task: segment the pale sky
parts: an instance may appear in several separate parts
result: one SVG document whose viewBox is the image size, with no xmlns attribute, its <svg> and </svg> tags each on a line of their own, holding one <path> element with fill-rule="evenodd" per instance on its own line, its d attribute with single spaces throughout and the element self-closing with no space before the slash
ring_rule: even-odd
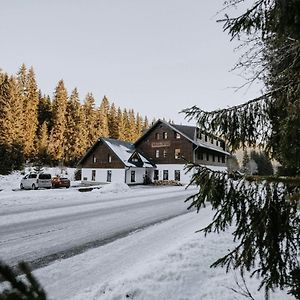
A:
<svg viewBox="0 0 300 300">
<path fill-rule="evenodd" d="M 250 89 L 237 92 L 232 87 L 240 86 L 245 81 L 236 73 L 229 72 L 241 53 L 233 52 L 237 44 L 233 43 L 216 20 L 225 14 L 215 15 L 222 8 L 223 0 L 85 0 L 3 0 L 1 4 L 0 17 L 0 68 L 11 74 L 15 74 L 22 63 L 34 67 L 38 84 L 43 92 L 52 96 L 58 81 L 63 78 L 69 93 L 77 86 L 82 100 L 88 92 L 93 92 L 98 106 L 104 94 L 118 106 L 131 108 L 150 118 L 159 117 L 171 118 L 178 123 L 186 123 L 178 112 L 187 107 L 195 105 L 208 110 L 234 105 L 260 95 L 260 87 L 256 85 Z"/>
</svg>

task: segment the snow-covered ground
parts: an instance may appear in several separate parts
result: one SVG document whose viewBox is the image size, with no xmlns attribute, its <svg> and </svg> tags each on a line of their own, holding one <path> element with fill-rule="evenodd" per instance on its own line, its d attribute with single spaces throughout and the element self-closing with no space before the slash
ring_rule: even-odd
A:
<svg viewBox="0 0 300 300">
<path fill-rule="evenodd" d="M 181 215 L 130 233 L 98 247 L 68 258 L 54 261 L 47 266 L 33 271 L 45 288 L 50 299 L 161 299 L 226 299 L 244 299 L 241 295 L 233 292 L 231 288 L 238 289 L 235 280 L 235 276 L 241 282 L 237 272 L 232 270 L 227 274 L 223 268 L 212 269 L 208 267 L 218 258 L 234 247 L 230 232 L 219 234 L 210 234 L 206 237 L 201 233 L 194 232 L 205 226 L 213 215 L 209 206 L 198 213 L 193 212 Z M 128 223 L 146 220 L 151 214 L 157 215 L 174 210 L 176 206 L 181 209 L 188 206 L 183 202 L 187 195 L 196 190 L 185 191 L 183 187 L 141 187 L 129 188 L 121 184 L 117 184 L 82 194 L 74 189 L 26 191 L 12 191 L 11 188 L 0 192 L 0 254 L 7 255 L 14 251 L 29 251 L 34 246 L 36 253 L 42 252 L 43 243 L 56 243 L 61 239 L 67 244 L 75 242 L 74 237 L 81 235 L 87 236 L 94 234 L 101 235 L 106 227 L 110 232 L 115 225 L 122 228 Z M 264 291 L 257 291 L 260 282 L 255 278 L 247 278 L 247 285 L 255 300 L 264 299 Z M 271 300 L 293 299 L 284 292 L 277 291 L 269 296 Z M 42 237 L 48 237 L 47 242 L 43 242 Z M 113 219 L 109 219 L 109 212 L 112 212 Z M 181 200 L 172 203 L 172 198 Z M 44 228 L 49 225 L 53 231 Z M 78 216 L 89 217 L 81 220 Z M 101 232 L 97 234 L 97 225 Z M 0 184 L 6 181 L 1 178 Z M 136 209 L 131 214 L 131 208 Z M 52 221 L 58 222 L 53 226 Z M 76 222 L 72 219 L 75 215 Z"/>
<path fill-rule="evenodd" d="M 223 268 L 211 269 L 210 264 L 233 246 L 230 233 L 216 234 L 210 234 L 206 238 L 200 233 L 194 232 L 206 224 L 211 216 L 210 207 L 202 210 L 199 214 L 193 213 L 181 216 L 135 233 L 111 243 L 65 260 L 58 261 L 34 272 L 47 291 L 51 299 L 74 299 L 78 300 L 89 299 L 178 299 L 205 299 L 209 300 L 216 299 L 221 300 L 243 299 L 242 295 L 233 293 L 232 288 L 237 289 L 235 278 L 241 282 L 237 272 L 231 271 L 227 274 Z M 264 291 L 256 291 L 260 281 L 254 278 L 247 278 L 247 285 L 255 300 L 264 299 Z M 293 299 L 284 292 L 278 291 L 271 295 L 269 299 Z"/>
</svg>

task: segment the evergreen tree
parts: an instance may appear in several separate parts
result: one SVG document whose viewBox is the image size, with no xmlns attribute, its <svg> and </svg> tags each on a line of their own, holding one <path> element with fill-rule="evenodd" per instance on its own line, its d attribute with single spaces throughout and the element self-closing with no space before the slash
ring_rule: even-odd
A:
<svg viewBox="0 0 300 300">
<path fill-rule="evenodd" d="M 86 133 L 87 147 L 89 147 L 93 145 L 97 139 L 98 138 L 97 121 L 97 116 L 95 108 L 95 100 L 92 94 L 93 93 L 88 93 L 85 98 L 85 100 L 83 106 L 83 110 L 85 118 L 85 125 Z"/>
<path fill-rule="evenodd" d="M 135 113 L 133 109 L 130 109 L 128 115 L 128 119 L 129 125 L 128 123 L 129 129 L 129 136 L 128 141 L 133 142 L 136 140 L 137 135 L 136 126 Z"/>
<path fill-rule="evenodd" d="M 7 74 L 5 74 L 0 77 L 1 80 L 0 85 L 0 145 L 4 146 L 9 147 L 12 145 L 13 141 L 13 125 L 14 121 L 12 112 L 13 110 L 11 101 L 10 96 L 10 83 L 9 78 Z"/>
<path fill-rule="evenodd" d="M 118 132 L 118 137 L 116 137 L 120 140 L 125 140 L 125 136 L 124 135 L 125 129 L 123 115 L 121 108 L 119 107 L 117 112 L 117 116 Z"/>
<path fill-rule="evenodd" d="M 136 116 L 136 135 L 134 140 L 136 140 L 141 136 L 143 127 L 143 119 L 139 113 L 137 113 Z"/>
<path fill-rule="evenodd" d="M 49 152 L 53 160 L 57 162 L 63 160 L 65 142 L 64 138 L 66 123 L 66 116 L 65 118 L 66 113 L 67 101 L 68 97 L 66 88 L 65 88 L 63 80 L 60 80 L 55 90 L 54 98 L 52 106 L 53 124 L 53 128 L 52 128 L 49 140 L 49 147 L 48 145 Z"/>
<path fill-rule="evenodd" d="M 24 132 L 23 129 L 23 105 L 22 98 L 20 94 L 18 83 L 15 77 L 11 76 L 9 82 L 9 98 L 11 110 L 13 126 L 12 131 L 12 136 L 13 144 L 22 149 Z"/>
<path fill-rule="evenodd" d="M 66 123 L 65 138 L 66 142 L 65 147 L 65 160 L 69 165 L 73 166 L 77 162 L 87 149 L 87 141 L 86 134 L 87 134 L 85 126 L 85 116 L 83 110 L 83 108 L 80 103 L 79 96 L 77 89 L 75 88 L 72 92 L 69 100 L 67 104 L 66 117 Z"/>
<path fill-rule="evenodd" d="M 44 121 L 39 131 L 38 139 L 36 144 L 37 144 L 38 153 L 37 156 L 37 161 L 43 164 L 49 164 L 50 162 L 50 157 L 48 153 L 49 136 L 48 125 L 46 121 Z"/>
<path fill-rule="evenodd" d="M 247 166 L 249 162 L 250 159 L 248 154 L 247 150 L 244 150 L 243 153 L 242 163 L 242 167 L 241 171 L 247 174 L 249 174 L 248 171 Z"/>
<path fill-rule="evenodd" d="M 109 109 L 109 102 L 106 96 L 104 96 L 100 105 L 97 116 L 97 123 L 98 133 L 98 137 L 108 137 L 109 135 L 108 119 Z"/>
<path fill-rule="evenodd" d="M 250 157 L 256 162 L 257 166 L 257 174 L 260 175 L 266 176 L 267 175 L 273 175 L 273 173 L 274 173 L 272 164 L 266 153 L 262 152 L 259 153 L 255 151 L 253 151 L 250 153 Z"/>
<path fill-rule="evenodd" d="M 52 123 L 52 105 L 50 97 L 46 95 L 42 95 L 40 90 L 39 93 L 38 112 L 38 123 L 40 128 L 45 121 L 48 125 L 48 130 L 51 131 L 53 126 Z"/>
<path fill-rule="evenodd" d="M 199 125 L 210 133 L 224 136 L 232 150 L 247 146 L 260 146 L 270 155 L 290 170 L 289 177 L 259 177 L 247 176 L 239 178 L 229 178 L 226 173 L 217 172 L 201 166 L 189 166 L 189 169 L 197 168 L 192 180 L 200 186 L 199 192 L 188 199 L 192 201 L 190 207 L 194 206 L 199 210 L 208 198 L 216 212 L 211 223 L 202 230 L 206 233 L 223 231 L 233 224 L 237 226 L 232 236 L 237 243 L 235 248 L 212 265 L 239 268 L 242 274 L 246 271 L 250 271 L 261 278 L 261 287 L 265 287 L 266 293 L 276 287 L 288 289 L 289 293 L 300 299 L 300 265 L 299 261 L 300 243 L 300 220 L 299 209 L 300 181 L 298 176 L 300 172 L 300 112 L 300 85 L 299 81 L 300 67 L 300 32 L 299 28 L 300 10 L 300 1 L 289 1 L 261 0 L 256 2 L 241 15 L 234 18 L 224 17 L 224 29 L 228 31 L 233 38 L 239 38 L 243 35 L 254 43 L 252 50 L 257 54 L 249 58 L 249 50 L 245 56 L 247 61 L 241 65 L 253 67 L 259 72 L 254 75 L 258 78 L 263 75 L 267 91 L 260 97 L 234 107 L 207 112 L 195 107 L 185 110 L 187 117 L 195 117 Z M 229 5 L 239 5 L 240 0 L 231 0 Z"/>
<path fill-rule="evenodd" d="M 119 132 L 117 120 L 117 110 L 114 103 L 113 102 L 110 108 L 108 119 L 109 133 L 110 138 L 118 139 L 119 135 Z"/>
<path fill-rule="evenodd" d="M 124 132 L 124 140 L 126 141 L 130 141 L 131 139 L 131 130 L 130 126 L 129 117 L 126 107 L 123 111 L 123 116 Z"/>
<path fill-rule="evenodd" d="M 147 116 L 145 116 L 143 125 L 142 130 L 142 132 L 145 132 L 145 130 L 149 129 L 149 122 Z"/>
<path fill-rule="evenodd" d="M 36 137 L 37 127 L 38 126 L 37 111 L 39 97 L 37 85 L 33 68 L 30 68 L 27 77 L 27 81 L 26 96 L 24 99 L 23 109 L 24 113 L 23 126 L 23 131 L 26 138 L 24 138 L 23 150 L 24 152 L 25 158 L 33 158 L 35 154 L 35 147 L 34 142 Z"/>
</svg>

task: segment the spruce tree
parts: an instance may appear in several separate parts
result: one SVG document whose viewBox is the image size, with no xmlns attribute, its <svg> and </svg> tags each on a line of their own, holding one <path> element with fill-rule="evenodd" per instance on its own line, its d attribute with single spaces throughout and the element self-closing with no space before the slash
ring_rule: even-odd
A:
<svg viewBox="0 0 300 300">
<path fill-rule="evenodd" d="M 98 138 L 97 121 L 97 116 L 95 108 L 95 100 L 92 94 L 93 93 L 88 93 L 85 98 L 84 105 L 83 103 L 83 108 L 85 119 L 86 139 L 87 143 L 87 147 L 89 147 L 93 145 L 97 139 Z"/>
<path fill-rule="evenodd" d="M 56 162 L 62 161 L 64 153 L 64 146 L 65 142 L 64 138 L 66 123 L 66 113 L 67 101 L 68 97 L 66 88 L 65 88 L 63 80 L 60 80 L 57 85 L 55 91 L 54 98 L 52 106 L 53 126 L 50 134 L 49 143 L 48 149 L 52 159 Z"/>
<path fill-rule="evenodd" d="M 120 140 L 125 140 L 125 136 L 124 135 L 125 129 L 123 115 L 121 108 L 119 106 L 117 113 L 117 117 L 118 133 L 118 137 L 116 137 Z"/>
<path fill-rule="evenodd" d="M 129 120 L 129 116 L 126 107 L 123 111 L 123 118 L 124 130 L 124 134 L 123 134 L 125 142 L 126 141 L 131 141 L 131 129 Z"/>
<path fill-rule="evenodd" d="M 127 139 L 131 142 L 135 142 L 137 135 L 138 137 L 136 125 L 135 113 L 133 109 L 130 109 L 128 114 L 129 130 L 129 139 Z"/>
<path fill-rule="evenodd" d="M 0 77 L 0 133 L 0 145 L 7 147 L 11 146 L 13 142 L 13 127 L 14 121 L 12 111 L 13 113 L 13 110 L 10 95 L 10 83 L 9 78 L 7 74 L 5 74 Z"/>
<path fill-rule="evenodd" d="M 199 185 L 199 192 L 188 199 L 191 203 L 189 207 L 195 207 L 199 210 L 208 199 L 216 212 L 211 223 L 202 229 L 205 233 L 225 231 L 230 225 L 235 224 L 233 237 L 237 245 L 223 257 L 216 261 L 212 266 L 224 266 L 239 269 L 242 274 L 247 271 L 261 279 L 260 288 L 264 287 L 268 296 L 268 291 L 278 287 L 286 290 L 300 300 L 300 264 L 299 260 L 300 246 L 300 217 L 299 213 L 300 191 L 300 131 L 300 85 L 299 81 L 300 67 L 300 32 L 299 28 L 300 12 L 300 1 L 289 1 L 261 0 L 256 2 L 241 15 L 233 18 L 226 15 L 222 23 L 233 39 L 248 39 L 252 46 L 242 58 L 240 65 L 254 67 L 254 79 L 263 77 L 267 91 L 261 96 L 238 106 L 207 112 L 195 106 L 185 110 L 187 117 L 196 119 L 200 127 L 212 134 L 223 136 L 232 150 L 247 146 L 260 147 L 289 170 L 289 177 L 253 176 L 232 177 L 226 173 L 213 171 L 203 166 L 189 165 L 188 169 L 197 168 L 191 181 Z M 231 0 L 228 5 L 238 5 L 243 1 Z"/>
<path fill-rule="evenodd" d="M 109 133 L 110 138 L 118 139 L 119 137 L 119 133 L 117 119 L 117 111 L 116 107 L 114 103 L 113 102 L 110 108 L 108 119 Z"/>
<path fill-rule="evenodd" d="M 37 113 L 39 97 L 37 85 L 33 68 L 31 67 L 28 73 L 27 78 L 27 91 L 26 96 L 24 99 L 23 109 L 24 113 L 23 125 L 23 130 L 26 136 L 24 140 L 23 146 L 25 158 L 33 158 L 36 153 L 35 148 L 34 142 L 36 138 L 36 135 L 38 123 Z"/>
<path fill-rule="evenodd" d="M 143 125 L 142 130 L 142 132 L 145 132 L 145 130 L 149 129 L 149 122 L 147 116 L 145 116 Z"/>
<path fill-rule="evenodd" d="M 97 113 L 97 123 L 98 133 L 98 137 L 108 137 L 109 135 L 108 119 L 109 109 L 109 102 L 106 96 L 104 96 L 101 103 Z"/>
<path fill-rule="evenodd" d="M 136 135 L 134 140 L 136 140 L 141 136 L 143 129 L 143 120 L 142 116 L 138 113 L 136 115 Z"/>
<path fill-rule="evenodd" d="M 79 95 L 76 87 L 72 92 L 67 104 L 66 119 L 66 123 L 65 138 L 66 142 L 65 147 L 65 160 L 70 166 L 74 166 L 87 149 L 87 142 L 86 133 L 87 135 L 85 124 L 85 118 L 83 108 L 80 103 Z"/>
</svg>

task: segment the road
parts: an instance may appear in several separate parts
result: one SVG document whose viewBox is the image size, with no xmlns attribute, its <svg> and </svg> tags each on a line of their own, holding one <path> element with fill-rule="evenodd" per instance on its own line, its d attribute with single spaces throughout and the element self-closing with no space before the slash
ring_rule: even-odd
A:
<svg viewBox="0 0 300 300">
<path fill-rule="evenodd" d="M 30 262 L 33 268 L 38 268 L 44 266 L 57 259 L 70 257 L 83 252 L 88 249 L 100 246 L 131 234 L 135 231 L 143 229 L 153 224 L 187 213 L 187 204 L 183 201 L 195 191 L 180 189 L 157 189 L 134 190 L 124 194 L 102 195 L 100 202 L 98 193 L 80 193 L 76 191 L 30 191 L 22 193 L 18 193 L 16 202 L 11 206 L 9 200 L 15 195 L 9 195 L 6 201 L 0 202 L 0 258 L 12 265 L 16 265 L 18 261 L 24 260 Z"/>
</svg>

